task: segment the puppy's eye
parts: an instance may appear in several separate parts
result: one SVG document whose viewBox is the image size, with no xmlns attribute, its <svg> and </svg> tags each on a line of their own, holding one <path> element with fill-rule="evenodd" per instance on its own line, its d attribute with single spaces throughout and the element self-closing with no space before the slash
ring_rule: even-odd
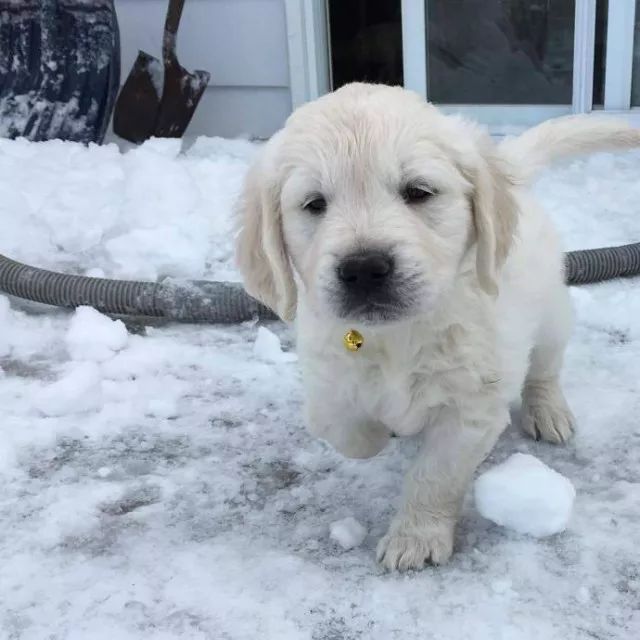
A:
<svg viewBox="0 0 640 640">
<path fill-rule="evenodd" d="M 325 198 L 321 195 L 315 194 L 309 198 L 303 203 L 302 208 L 307 211 L 311 213 L 316 215 L 324 213 L 326 211 L 327 205 Z"/>
<path fill-rule="evenodd" d="M 435 192 L 425 186 L 411 185 L 407 185 L 401 192 L 402 196 L 406 203 L 411 204 L 421 204 L 435 194 Z"/>
</svg>

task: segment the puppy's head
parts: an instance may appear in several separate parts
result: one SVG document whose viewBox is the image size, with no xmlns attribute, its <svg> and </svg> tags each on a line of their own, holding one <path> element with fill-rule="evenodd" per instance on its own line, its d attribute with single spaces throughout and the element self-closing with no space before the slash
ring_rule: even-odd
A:
<svg viewBox="0 0 640 640">
<path fill-rule="evenodd" d="M 317 313 L 369 325 L 405 319 L 433 311 L 441 295 L 453 286 L 466 254 L 475 247 L 477 279 L 481 287 L 493 295 L 497 290 L 496 273 L 507 254 L 515 226 L 515 212 L 506 180 L 493 156 L 494 147 L 487 135 L 464 120 L 444 116 L 418 96 L 403 89 L 378 85 L 352 84 L 296 110 L 283 129 L 270 140 L 248 175 L 240 202 L 241 230 L 238 240 L 238 261 L 248 292 L 276 311 L 284 320 L 294 317 L 299 286 Z"/>
</svg>

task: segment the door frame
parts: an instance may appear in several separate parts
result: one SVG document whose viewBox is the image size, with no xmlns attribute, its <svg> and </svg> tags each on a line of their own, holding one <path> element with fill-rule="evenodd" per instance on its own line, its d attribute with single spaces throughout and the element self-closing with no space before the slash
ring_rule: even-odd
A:
<svg viewBox="0 0 640 640">
<path fill-rule="evenodd" d="M 605 57 L 605 72 L 604 107 L 588 110 L 590 114 L 614 116 L 625 120 L 635 127 L 640 127 L 640 105 L 631 106 L 631 92 L 633 76 L 633 59 L 635 34 L 636 0 L 609 0 L 608 4 L 607 27 L 607 37 Z"/>
<path fill-rule="evenodd" d="M 330 41 L 328 29 L 328 0 L 284 0 L 288 47 L 290 87 L 293 110 L 304 103 L 315 99 L 331 90 L 330 65 Z"/>
<path fill-rule="evenodd" d="M 617 0 L 609 2 L 606 57 L 607 62 L 605 80 L 604 108 L 608 111 L 626 111 L 631 109 L 631 94 L 635 29 L 636 0 Z"/>
</svg>

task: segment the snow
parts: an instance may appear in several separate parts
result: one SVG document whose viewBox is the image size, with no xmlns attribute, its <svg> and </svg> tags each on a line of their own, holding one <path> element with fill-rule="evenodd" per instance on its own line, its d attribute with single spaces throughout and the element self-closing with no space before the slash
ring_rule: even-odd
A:
<svg viewBox="0 0 640 640">
<path fill-rule="evenodd" d="M 347 460 L 305 432 L 298 365 L 279 356 L 293 353 L 291 330 L 278 323 L 267 325 L 281 345 L 262 332 L 264 347 L 254 351 L 260 328 L 250 323 L 232 327 L 129 324 L 127 341 L 107 350 L 107 359 L 88 359 L 67 347 L 74 313 L 26 313 L 0 295 L 0 630 L 1 638 L 75 640 L 254 640 L 407 640 L 430 637 L 446 640 L 583 640 L 587 638 L 622 640 L 640 636 L 640 562 L 638 557 L 640 486 L 640 282 L 626 281 L 572 290 L 579 322 L 566 357 L 564 385 L 579 426 L 574 440 L 563 448 L 525 439 L 515 426 L 507 430 L 481 471 L 498 465 L 514 453 L 531 454 L 572 481 L 579 497 L 565 532 L 543 539 L 520 535 L 482 518 L 468 496 L 456 535 L 455 553 L 449 565 L 404 575 L 385 574 L 374 561 L 374 548 L 392 516 L 416 442 L 397 439 L 374 460 Z M 121 278 L 193 277 L 238 280 L 232 257 L 232 203 L 256 147 L 248 142 L 201 138 L 183 154 L 175 141 L 152 141 L 123 155 L 117 147 L 0 140 L 0 252 L 40 266 Z M 595 156 L 554 168 L 541 177 L 535 188 L 572 249 L 640 239 L 640 153 Z M 346 552 L 327 535 L 331 524 L 350 515 L 369 531 L 362 544 Z M 96 315 L 81 322 L 115 330 Z M 100 329 L 95 338 L 101 350 L 106 340 Z"/>
<path fill-rule="evenodd" d="M 119 351 L 126 347 L 128 339 L 128 334 L 124 323 L 120 320 L 114 320 L 87 306 L 76 309 L 70 321 L 68 330 L 65 337 L 65 341 L 70 355 L 74 360 L 104 361 L 112 357 Z"/>
<path fill-rule="evenodd" d="M 552 535 L 565 530 L 569 522 L 576 493 L 570 480 L 552 469 L 530 454 L 516 453 L 500 464 L 486 471 L 476 479 L 474 495 L 476 507 L 482 516 L 500 525 L 520 533 L 540 537 Z"/>
<path fill-rule="evenodd" d="M 8 319 L 10 316 L 10 305 L 8 299 L 5 297 L 0 296 L 0 327 L 4 327 L 8 323 Z M 0 334 L 0 357 L 6 357 L 9 353 L 9 345 L 8 338 L 4 335 Z"/>
<path fill-rule="evenodd" d="M 293 362 L 297 360 L 297 356 L 292 353 L 283 352 L 280 339 L 277 335 L 265 327 L 258 327 L 254 347 L 254 355 L 258 358 L 268 362 Z"/>
<path fill-rule="evenodd" d="M 338 544 L 346 551 L 361 545 L 366 537 L 367 531 L 365 527 L 353 517 L 349 517 L 336 521 L 330 524 L 330 538 Z"/>
<path fill-rule="evenodd" d="M 34 401 L 35 408 L 45 416 L 63 416 L 68 414 L 92 412 L 102 408 L 103 402 L 100 370 L 95 363 L 71 363 L 71 367 L 56 381 L 36 391 Z"/>
</svg>

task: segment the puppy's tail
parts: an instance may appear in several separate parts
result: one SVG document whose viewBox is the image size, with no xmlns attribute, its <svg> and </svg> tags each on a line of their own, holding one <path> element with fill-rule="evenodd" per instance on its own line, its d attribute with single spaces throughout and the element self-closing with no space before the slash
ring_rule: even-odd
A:
<svg viewBox="0 0 640 640">
<path fill-rule="evenodd" d="M 624 121 L 612 118 L 577 115 L 550 120 L 528 130 L 519 136 L 507 138 L 498 145 L 499 154 L 507 166 L 503 168 L 515 183 L 527 182 L 545 167 L 555 161 L 576 155 L 604 151 L 610 151 L 640 147 L 640 130 L 632 127 Z"/>
</svg>

